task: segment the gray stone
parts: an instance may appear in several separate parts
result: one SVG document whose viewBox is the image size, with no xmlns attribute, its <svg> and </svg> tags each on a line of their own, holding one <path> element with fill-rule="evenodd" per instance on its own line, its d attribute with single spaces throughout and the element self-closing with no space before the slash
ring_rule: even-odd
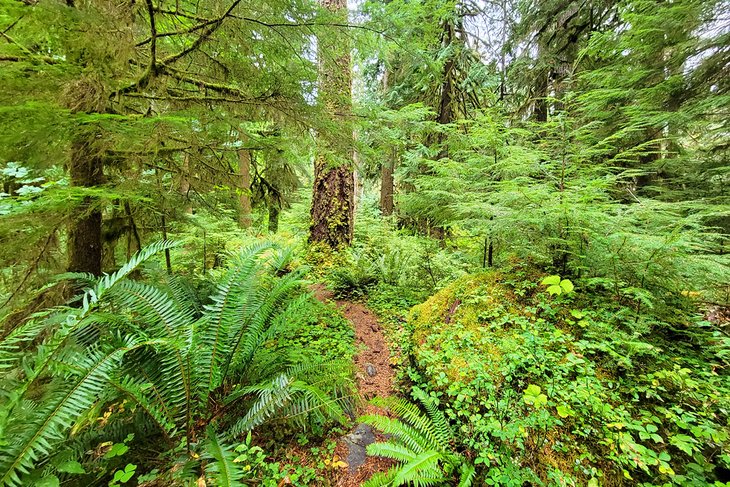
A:
<svg viewBox="0 0 730 487">
<path fill-rule="evenodd" d="M 373 377 L 377 374 L 377 371 L 375 367 L 371 364 L 366 364 L 366 366 L 365 368 L 368 375 L 368 376 Z"/>
<path fill-rule="evenodd" d="M 366 462 L 366 447 L 375 441 L 375 436 L 371 426 L 364 424 L 358 424 L 351 433 L 344 437 L 344 441 L 348 448 L 347 460 L 349 473 L 353 473 Z"/>
</svg>

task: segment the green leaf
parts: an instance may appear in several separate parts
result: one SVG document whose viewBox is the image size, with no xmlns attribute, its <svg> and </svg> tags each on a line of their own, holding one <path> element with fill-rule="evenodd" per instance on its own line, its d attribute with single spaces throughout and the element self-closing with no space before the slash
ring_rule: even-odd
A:
<svg viewBox="0 0 730 487">
<path fill-rule="evenodd" d="M 82 465 L 76 461 L 68 461 L 63 463 L 58 466 L 58 471 L 61 472 L 75 474 L 85 474 L 86 472 Z"/>
<path fill-rule="evenodd" d="M 691 455 L 694 449 L 695 440 L 687 435 L 682 434 L 678 434 L 670 437 L 670 443 L 688 455 Z"/>
<path fill-rule="evenodd" d="M 530 384 L 527 388 L 524 393 L 523 399 L 526 404 L 534 406 L 535 408 L 539 408 L 547 404 L 547 397 L 545 394 L 541 394 L 541 389 L 538 385 Z"/>
<path fill-rule="evenodd" d="M 221 443 L 220 439 L 211 426 L 207 429 L 208 441 L 206 445 L 206 456 L 213 459 L 206 468 L 207 472 L 215 482 L 216 485 L 230 487 L 236 487 L 244 485 L 240 480 L 244 477 L 244 473 L 240 466 L 235 461 L 235 454 L 230 450 L 229 446 Z"/>
<path fill-rule="evenodd" d="M 569 407 L 571 406 L 564 405 L 560 405 L 558 406 L 557 407 L 557 411 L 558 415 L 562 418 L 565 418 L 574 415 L 574 411 Z"/>
<path fill-rule="evenodd" d="M 544 280 L 540 283 L 543 285 L 559 285 L 561 281 L 561 280 L 560 276 L 556 275 L 552 275 L 542 279 Z"/>
<path fill-rule="evenodd" d="M 107 459 L 122 455 L 128 451 L 129 447 L 123 443 L 116 443 L 111 447 L 109 451 L 106 452 L 103 458 Z"/>
<path fill-rule="evenodd" d="M 562 288 L 558 285 L 552 285 L 548 287 L 547 290 L 551 295 L 558 295 L 562 294 Z"/>
<path fill-rule="evenodd" d="M 569 293 L 573 291 L 574 290 L 574 286 L 572 282 L 567 279 L 565 279 L 560 282 L 560 286 L 563 290 L 565 293 Z"/>
<path fill-rule="evenodd" d="M 135 473 L 137 466 L 133 464 L 127 464 L 124 469 L 125 470 L 120 470 L 116 471 L 114 475 L 113 482 L 125 483 L 129 481 Z"/>
<path fill-rule="evenodd" d="M 58 477 L 52 475 L 49 476 L 44 477 L 34 484 L 37 487 L 59 487 L 60 483 Z"/>
</svg>

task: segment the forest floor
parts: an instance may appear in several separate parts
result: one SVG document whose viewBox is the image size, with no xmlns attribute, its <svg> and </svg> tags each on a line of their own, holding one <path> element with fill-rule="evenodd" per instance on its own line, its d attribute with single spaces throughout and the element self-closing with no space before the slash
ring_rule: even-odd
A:
<svg viewBox="0 0 730 487">
<path fill-rule="evenodd" d="M 333 293 L 322 284 L 316 284 L 311 287 L 317 299 L 324 302 L 333 302 L 351 324 L 355 332 L 356 345 L 359 350 L 354 359 L 357 388 L 361 399 L 356 414 L 385 414 L 385 411 L 367 402 L 374 397 L 388 397 L 395 393 L 395 375 L 389 347 L 382 328 L 375 314 L 362 304 L 354 301 L 334 299 Z M 383 436 L 366 425 L 357 423 L 349 434 L 339 439 L 336 451 L 337 456 L 346 460 L 348 468 L 343 470 L 343 475 L 337 480 L 336 487 L 358 487 L 374 473 L 386 471 L 393 465 L 392 461 L 384 458 L 365 456 L 365 447 L 372 442 L 385 440 Z"/>
</svg>

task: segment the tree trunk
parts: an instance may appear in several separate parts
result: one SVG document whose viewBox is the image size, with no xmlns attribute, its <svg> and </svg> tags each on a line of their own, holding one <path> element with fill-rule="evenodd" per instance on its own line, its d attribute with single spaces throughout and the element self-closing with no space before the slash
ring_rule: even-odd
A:
<svg viewBox="0 0 730 487">
<path fill-rule="evenodd" d="M 437 122 L 442 125 L 447 125 L 456 121 L 456 81 L 455 77 L 456 51 L 453 51 L 444 64 L 441 80 L 437 114 Z M 457 42 L 464 42 L 456 37 L 456 24 L 454 20 L 445 20 L 442 26 L 442 49 L 452 49 Z M 447 233 L 445 228 L 430 218 L 425 221 L 427 235 L 437 239 L 443 243 Z M 436 160 L 449 157 L 448 136 L 439 132 L 436 137 L 436 142 L 441 146 Z"/>
<path fill-rule="evenodd" d="M 102 268 L 102 213 L 94 198 L 87 196 L 71 211 L 68 242 L 68 260 L 67 271 L 72 272 L 85 272 L 101 276 Z M 103 168 L 103 160 L 98 148 L 97 141 L 100 136 L 98 129 L 88 127 L 84 127 L 75 136 L 72 142 L 69 167 L 70 181 L 72 186 L 84 188 L 93 188 L 104 183 Z"/>
<path fill-rule="evenodd" d="M 251 214 L 252 210 L 251 199 L 251 152 L 248 150 L 239 150 L 239 174 L 240 178 L 239 207 L 239 226 L 244 229 L 250 228 L 252 223 L 252 218 Z"/>
<path fill-rule="evenodd" d="M 180 195 L 185 199 L 184 213 L 188 214 L 192 214 L 193 208 L 189 197 L 190 185 L 189 179 L 190 163 L 190 154 L 186 152 L 183 157 L 183 162 L 181 170 L 179 188 Z"/>
<path fill-rule="evenodd" d="M 547 94 L 548 88 L 548 75 L 546 74 L 539 79 L 536 88 L 534 104 L 534 119 L 538 122 L 547 122 L 548 116 Z"/>
<path fill-rule="evenodd" d="M 346 37 L 338 36 L 328 39 L 321 36 L 318 40 L 319 101 L 337 128 L 337 133 L 333 129 L 330 134 L 320 133 L 318 137 L 318 152 L 315 158 L 314 171 L 313 198 L 311 212 L 310 242 L 322 242 L 333 248 L 343 245 L 348 245 L 352 242 L 354 215 L 354 180 L 352 163 L 353 147 L 351 123 L 351 89 L 350 48 Z M 320 0 L 321 5 L 337 15 L 342 23 L 347 23 L 347 0 Z"/>
<path fill-rule="evenodd" d="M 268 228 L 269 232 L 274 234 L 278 232 L 280 210 L 279 206 L 275 203 L 271 203 L 268 208 L 269 213 L 269 217 Z"/>
<path fill-rule="evenodd" d="M 384 162 L 381 168 L 381 180 L 380 203 L 381 212 L 383 216 L 389 216 L 393 214 L 394 206 L 394 169 L 395 151 L 391 151 L 394 152 Z"/>
<path fill-rule="evenodd" d="M 356 212 L 361 199 L 362 185 L 360 181 L 360 175 L 358 171 L 359 165 L 360 165 L 359 154 L 357 150 L 353 150 L 352 156 L 353 164 L 353 212 Z M 356 139 L 356 134 L 353 134 L 353 141 L 357 140 Z"/>
<path fill-rule="evenodd" d="M 395 162 L 398 156 L 398 149 L 394 147 L 386 151 L 387 155 L 381 166 L 380 208 L 382 216 L 389 216 L 393 214 L 394 206 L 394 174 Z M 389 69 L 386 67 L 383 74 L 382 86 L 383 92 L 387 94 L 390 87 L 389 84 L 390 76 Z"/>
</svg>

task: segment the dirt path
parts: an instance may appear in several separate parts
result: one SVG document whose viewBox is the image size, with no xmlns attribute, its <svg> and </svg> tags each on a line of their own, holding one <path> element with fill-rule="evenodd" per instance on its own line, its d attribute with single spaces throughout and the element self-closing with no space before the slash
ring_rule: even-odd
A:
<svg viewBox="0 0 730 487">
<path fill-rule="evenodd" d="M 373 397 L 386 397 L 394 394 L 395 373 L 391 364 L 389 348 L 381 327 L 375 315 L 362 304 L 345 300 L 335 300 L 331 291 L 321 284 L 312 285 L 316 298 L 323 302 L 332 301 L 352 324 L 355 332 L 356 344 L 361 350 L 355 358 L 357 387 L 363 402 L 357 414 L 385 413 L 366 402 Z M 337 487 L 358 487 L 374 473 L 387 470 L 393 463 L 387 459 L 367 457 L 360 466 L 365 446 L 375 440 L 383 440 L 379 433 L 374 433 L 367 425 L 357 424 L 349 435 L 340 439 L 336 450 L 339 457 L 347 459 L 349 467 L 337 482 Z"/>
</svg>

